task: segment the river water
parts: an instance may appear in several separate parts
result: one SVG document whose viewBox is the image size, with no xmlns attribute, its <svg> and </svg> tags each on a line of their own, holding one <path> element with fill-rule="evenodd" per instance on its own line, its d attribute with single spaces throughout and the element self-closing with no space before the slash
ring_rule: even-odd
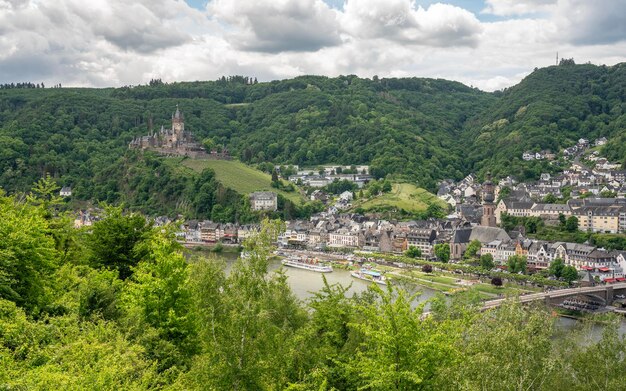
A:
<svg viewBox="0 0 626 391">
<path fill-rule="evenodd" d="M 324 287 L 322 273 L 318 273 L 301 269 L 286 267 L 284 269 L 287 276 L 289 285 L 294 293 L 300 300 L 305 301 L 314 295 L 312 294 L 319 291 Z M 350 287 L 346 294 L 350 295 L 366 291 L 371 284 L 365 281 L 352 277 L 349 271 L 337 268 L 330 273 L 324 273 L 324 276 L 329 284 L 339 284 L 345 287 Z M 406 286 L 407 290 L 412 294 L 419 290 L 420 294 L 415 300 L 415 304 L 423 302 L 435 296 L 438 292 L 425 287 L 411 286 Z M 222 253 L 217 256 L 226 262 L 226 271 L 228 272 L 237 259 L 237 254 L 229 253 Z M 282 265 L 280 260 L 273 258 L 270 262 L 268 270 L 270 273 L 279 269 Z"/>
<path fill-rule="evenodd" d="M 323 288 L 323 283 L 322 274 L 301 269 L 285 267 L 285 272 L 288 277 L 288 282 L 293 292 L 300 300 L 305 301 L 313 296 L 313 293 L 319 291 Z M 329 284 L 340 284 L 345 287 L 349 286 L 348 295 L 364 292 L 372 284 L 352 277 L 349 271 L 335 268 L 333 272 L 324 274 Z M 419 286 L 404 286 L 407 290 L 414 294 L 418 289 L 421 294 L 415 298 L 414 306 L 434 297 L 438 292 L 428 288 Z M 564 317 L 560 317 L 558 321 L 559 328 L 563 331 L 572 331 L 582 324 L 581 322 L 571 318 Z M 581 343 L 586 343 L 592 340 L 598 340 L 602 334 L 603 326 L 598 324 L 592 326 L 589 334 L 585 337 L 581 337 Z M 222 253 L 216 256 L 226 262 L 226 271 L 228 272 L 235 262 L 239 254 L 227 253 Z M 282 265 L 278 259 L 271 259 L 268 269 L 270 273 L 279 269 Z M 626 335 L 626 320 L 622 320 L 619 330 L 621 335 Z"/>
</svg>

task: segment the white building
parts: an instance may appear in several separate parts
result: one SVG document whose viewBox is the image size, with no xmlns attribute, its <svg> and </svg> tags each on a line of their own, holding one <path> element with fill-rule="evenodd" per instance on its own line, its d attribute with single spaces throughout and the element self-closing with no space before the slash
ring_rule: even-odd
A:
<svg viewBox="0 0 626 391">
<path fill-rule="evenodd" d="M 359 247 L 359 232 L 355 232 L 344 228 L 342 228 L 334 232 L 329 233 L 329 246 L 334 247 Z"/>
<path fill-rule="evenodd" d="M 277 211 L 277 194 L 273 192 L 255 192 L 250 195 L 251 205 L 252 210 L 257 211 L 266 210 L 273 211 Z"/>
<path fill-rule="evenodd" d="M 64 186 L 60 191 L 60 196 L 63 197 L 70 197 L 72 194 L 72 190 L 70 186 Z"/>
<path fill-rule="evenodd" d="M 349 191 L 345 191 L 339 195 L 339 199 L 345 202 L 349 202 L 353 200 L 353 193 Z"/>
</svg>

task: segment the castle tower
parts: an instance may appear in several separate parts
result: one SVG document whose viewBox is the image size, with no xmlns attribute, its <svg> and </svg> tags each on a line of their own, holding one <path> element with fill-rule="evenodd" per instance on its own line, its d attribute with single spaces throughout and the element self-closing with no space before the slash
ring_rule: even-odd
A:
<svg viewBox="0 0 626 391">
<path fill-rule="evenodd" d="M 481 226 L 496 227 L 495 208 L 495 191 L 493 182 L 491 181 L 491 177 L 490 173 L 487 173 L 486 180 L 483 184 L 482 190 L 483 212 L 481 223 Z"/>
<path fill-rule="evenodd" d="M 174 136 L 175 134 L 176 139 L 181 139 L 183 138 L 184 128 L 184 119 L 182 114 L 179 109 L 178 105 L 177 104 L 176 109 L 176 110 L 172 117 L 172 129 Z"/>
</svg>

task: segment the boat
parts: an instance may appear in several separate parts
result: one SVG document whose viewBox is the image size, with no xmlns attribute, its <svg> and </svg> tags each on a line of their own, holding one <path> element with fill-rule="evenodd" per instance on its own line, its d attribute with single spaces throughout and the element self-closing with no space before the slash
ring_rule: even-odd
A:
<svg viewBox="0 0 626 391">
<path fill-rule="evenodd" d="M 292 267 L 312 271 L 322 273 L 328 273 L 333 271 L 331 266 L 322 262 L 317 259 L 313 258 L 309 258 L 289 257 L 281 261 L 284 266 Z"/>
<path fill-rule="evenodd" d="M 351 272 L 351 276 L 355 278 L 376 283 L 382 285 L 387 285 L 386 278 L 378 271 L 371 269 L 365 269 L 363 268 L 359 270 Z"/>
</svg>

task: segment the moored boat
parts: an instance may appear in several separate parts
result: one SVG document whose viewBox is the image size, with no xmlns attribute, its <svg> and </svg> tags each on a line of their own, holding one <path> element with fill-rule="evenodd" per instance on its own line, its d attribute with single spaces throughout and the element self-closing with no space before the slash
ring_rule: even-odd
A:
<svg viewBox="0 0 626 391">
<path fill-rule="evenodd" d="M 355 278 L 376 283 L 382 285 L 387 285 L 386 278 L 379 272 L 375 270 L 365 269 L 359 269 L 361 270 L 351 272 L 351 276 Z"/>
<path fill-rule="evenodd" d="M 305 258 L 291 257 L 284 259 L 281 261 L 284 266 L 292 267 L 307 270 L 322 273 L 328 273 L 333 271 L 331 266 L 313 258 Z"/>
</svg>

